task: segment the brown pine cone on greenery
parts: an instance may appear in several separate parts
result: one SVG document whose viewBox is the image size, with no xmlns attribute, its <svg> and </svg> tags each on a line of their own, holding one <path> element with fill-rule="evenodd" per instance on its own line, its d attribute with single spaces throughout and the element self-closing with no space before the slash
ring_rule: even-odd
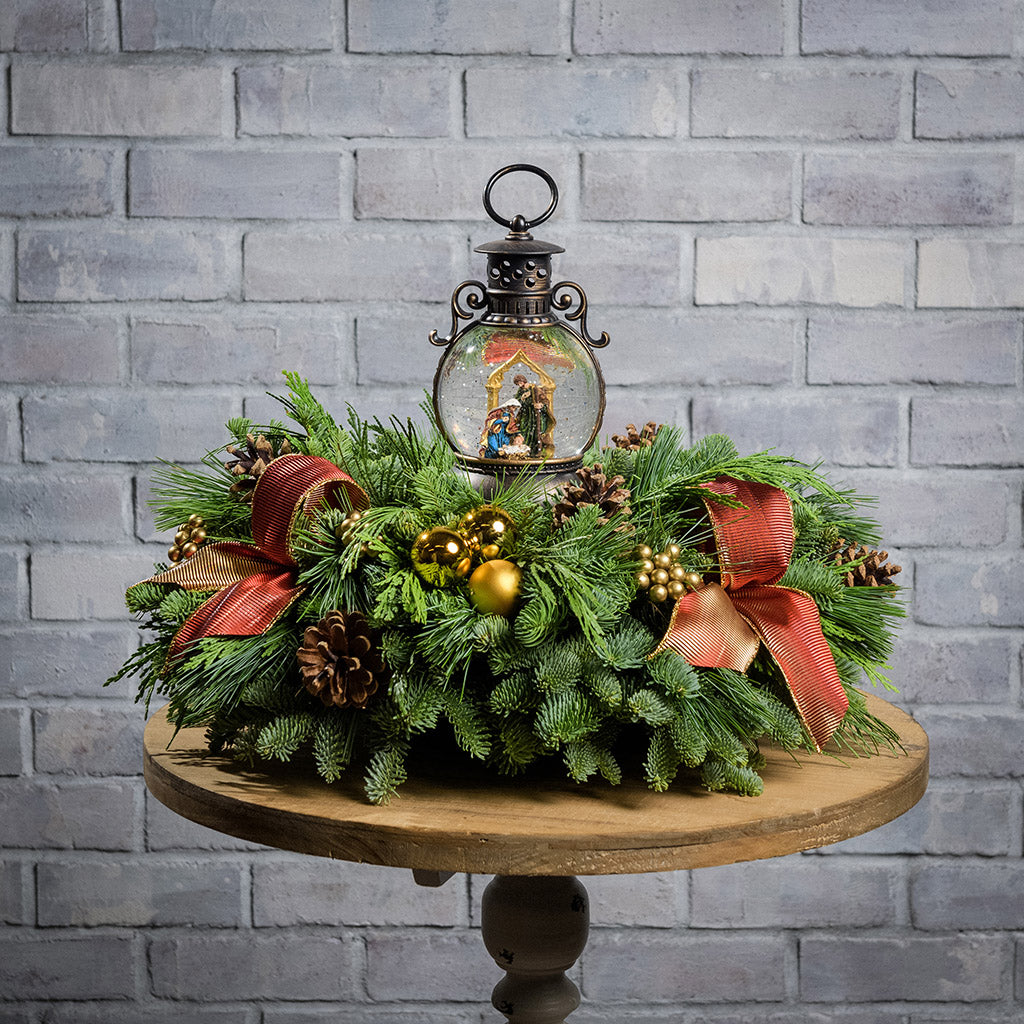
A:
<svg viewBox="0 0 1024 1024">
<path fill-rule="evenodd" d="M 844 574 L 844 580 L 847 586 L 884 586 L 893 584 L 892 577 L 903 571 L 901 566 L 887 563 L 888 551 L 879 551 L 854 544 L 849 544 L 841 537 L 838 542 L 841 549 L 834 555 L 834 564 L 840 567 L 851 563 L 860 562 L 852 567 Z"/>
<path fill-rule="evenodd" d="M 652 445 L 655 438 L 661 426 L 652 421 L 648 421 L 639 432 L 634 424 L 627 424 L 626 435 L 612 435 L 611 439 L 616 447 L 635 451 Z"/>
<path fill-rule="evenodd" d="M 632 493 L 621 485 L 625 482 L 624 477 L 617 475 L 608 480 L 604 474 L 602 465 L 598 463 L 591 468 L 583 467 L 575 472 L 580 484 L 576 485 L 568 483 L 558 489 L 559 499 L 553 509 L 554 528 L 558 529 L 585 505 L 597 505 L 602 510 L 597 522 L 604 523 L 617 513 L 626 516 L 632 514 L 628 502 Z"/>
<path fill-rule="evenodd" d="M 385 674 L 384 660 L 374 641 L 366 618 L 361 613 L 335 610 L 305 630 L 302 647 L 296 652 L 305 688 L 327 706 L 365 708 Z"/>
<path fill-rule="evenodd" d="M 223 465 L 238 479 L 230 486 L 230 491 L 240 496 L 242 501 L 250 501 L 258 479 L 274 459 L 282 455 L 291 453 L 292 448 L 287 437 L 280 440 L 277 448 L 262 434 L 256 436 L 247 433 L 245 446 L 228 445 L 225 450 L 235 458 Z"/>
</svg>

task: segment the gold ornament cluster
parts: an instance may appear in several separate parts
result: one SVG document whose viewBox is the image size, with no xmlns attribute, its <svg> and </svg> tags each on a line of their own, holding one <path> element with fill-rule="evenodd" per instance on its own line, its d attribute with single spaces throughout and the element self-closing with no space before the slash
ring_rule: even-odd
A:
<svg viewBox="0 0 1024 1024">
<path fill-rule="evenodd" d="M 181 525 L 175 535 L 173 544 L 168 550 L 168 559 L 174 563 L 178 562 L 183 558 L 187 559 L 194 555 L 207 536 L 203 518 L 198 515 L 193 514 L 186 523 Z"/>
<path fill-rule="evenodd" d="M 496 505 L 482 505 L 466 513 L 454 527 L 434 527 L 419 534 L 413 543 L 410 555 L 414 569 L 424 581 L 434 586 L 443 587 L 465 580 L 474 606 L 483 613 L 507 615 L 513 610 L 518 599 L 521 569 L 503 556 L 515 541 L 515 528 L 511 517 Z"/>
<path fill-rule="evenodd" d="M 639 545 L 634 550 L 635 557 L 641 561 L 641 568 L 636 577 L 636 582 L 639 588 L 646 591 L 651 602 L 657 604 L 662 603 L 668 599 L 677 600 L 689 590 L 696 590 L 705 585 L 702 576 L 696 572 L 685 568 L 678 560 L 681 553 L 680 547 L 675 544 L 668 544 L 663 551 L 655 553 L 649 545 Z"/>
<path fill-rule="evenodd" d="M 340 542 L 343 548 L 347 548 L 354 542 L 354 531 L 362 516 L 361 511 L 353 511 L 348 513 L 346 517 L 335 530 L 335 536 Z M 369 543 L 364 541 L 359 544 L 359 557 L 365 557 L 369 551 Z"/>
</svg>

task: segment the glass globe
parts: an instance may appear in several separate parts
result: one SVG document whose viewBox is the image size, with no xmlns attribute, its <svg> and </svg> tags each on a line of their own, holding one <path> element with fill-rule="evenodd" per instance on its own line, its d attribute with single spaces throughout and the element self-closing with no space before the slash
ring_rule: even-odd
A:
<svg viewBox="0 0 1024 1024">
<path fill-rule="evenodd" d="M 557 322 L 531 326 L 477 323 L 455 340 L 441 360 L 435 380 L 435 402 L 438 421 L 450 444 L 468 463 L 483 463 L 479 468 L 496 470 L 514 465 L 549 463 L 552 470 L 578 460 L 597 434 L 604 411 L 604 388 L 597 362 L 587 346 L 563 324 Z"/>
</svg>

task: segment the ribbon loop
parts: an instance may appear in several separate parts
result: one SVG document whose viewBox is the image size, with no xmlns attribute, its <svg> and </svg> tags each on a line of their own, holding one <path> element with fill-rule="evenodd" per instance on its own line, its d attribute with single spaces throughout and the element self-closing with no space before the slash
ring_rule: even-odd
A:
<svg viewBox="0 0 1024 1024">
<path fill-rule="evenodd" d="M 821 629 L 820 616 L 812 598 L 801 591 L 776 585 L 788 569 L 794 546 L 792 510 L 786 493 L 769 485 L 723 477 L 703 486 L 713 495 L 725 495 L 743 507 L 717 502 L 709 495 L 705 502 L 715 535 L 721 570 L 722 585 L 712 584 L 678 598 L 666 633 L 654 653 L 667 649 L 675 651 L 695 666 L 747 671 L 762 641 L 782 671 L 800 717 L 820 752 L 841 722 L 849 704 L 833 656 Z"/>
</svg>

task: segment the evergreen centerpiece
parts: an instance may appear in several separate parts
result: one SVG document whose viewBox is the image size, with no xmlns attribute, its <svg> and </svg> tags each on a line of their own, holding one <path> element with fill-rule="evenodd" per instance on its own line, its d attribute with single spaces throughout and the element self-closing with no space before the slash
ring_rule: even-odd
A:
<svg viewBox="0 0 1024 1024">
<path fill-rule="evenodd" d="M 281 400 L 295 426 L 231 420 L 228 445 L 205 456 L 203 471 L 166 466 L 155 484 L 155 525 L 164 530 L 202 520 L 203 543 L 127 591 L 127 604 L 151 635 L 113 679 L 137 675 L 139 700 L 165 696 L 177 726 L 205 726 L 211 750 L 282 761 L 308 751 L 323 779 L 334 782 L 351 765 L 364 773 L 368 799 L 384 804 L 406 778 L 408 757 L 418 744 L 445 743 L 463 750 L 484 769 L 513 775 L 538 762 L 560 762 L 578 783 L 597 775 L 616 784 L 625 772 L 641 772 L 653 790 L 665 790 L 682 770 L 709 789 L 761 793 L 759 742 L 793 750 L 869 753 L 879 744 L 898 745 L 896 734 L 866 710 L 858 682 L 883 682 L 895 620 L 904 613 L 890 579 L 899 567 L 879 565 L 878 532 L 851 493 L 838 491 L 810 467 L 770 453 L 741 456 L 727 437 L 714 434 L 687 448 L 678 429 L 650 425 L 605 449 L 591 443 L 572 482 L 546 490 L 535 471 L 499 476 L 486 500 L 472 485 L 438 426 L 361 420 L 352 410 L 340 426 L 295 374 L 286 374 L 291 391 Z M 253 487 L 237 487 L 249 448 L 263 461 Z M 869 563 L 871 586 L 856 570 Z"/>
</svg>

